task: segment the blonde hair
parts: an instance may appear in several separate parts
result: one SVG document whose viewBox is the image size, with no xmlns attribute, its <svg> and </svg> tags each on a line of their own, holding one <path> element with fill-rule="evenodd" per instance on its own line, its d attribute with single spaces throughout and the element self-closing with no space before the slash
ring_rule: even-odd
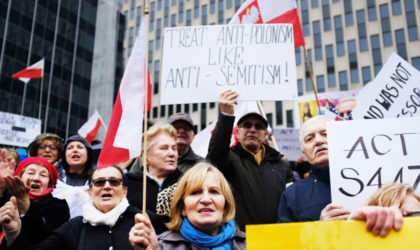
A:
<svg viewBox="0 0 420 250">
<path fill-rule="evenodd" d="M 379 189 L 372 195 L 370 197 L 366 204 L 372 206 L 376 206 L 389 207 L 393 205 L 394 203 L 398 201 L 398 207 L 401 207 L 401 205 L 408 195 L 412 195 L 420 201 L 420 197 L 416 194 L 414 188 L 403 184 L 393 183 L 383 187 Z"/>
<path fill-rule="evenodd" d="M 148 150 L 157 142 L 154 140 L 159 134 L 163 133 L 166 133 L 172 138 L 176 141 L 177 133 L 176 129 L 170 124 L 155 124 L 147 130 L 146 135 L 147 133 L 147 150 Z M 144 133 L 142 137 L 142 142 L 144 142 Z"/>
<path fill-rule="evenodd" d="M 225 199 L 225 204 L 223 216 L 223 222 L 225 223 L 233 219 L 234 219 L 236 210 L 235 209 L 235 204 L 233 195 L 230 187 L 228 182 L 222 173 L 215 167 L 208 163 L 199 163 L 187 171 L 179 181 L 176 189 L 174 195 L 171 205 L 170 214 L 171 212 L 171 218 L 170 222 L 166 224 L 169 230 L 174 231 L 178 231 L 182 223 L 182 217 L 181 213 L 184 207 L 184 201 L 185 197 L 189 195 L 196 190 L 200 189 L 205 180 L 208 173 L 211 172 L 215 174 L 220 181 L 220 186 L 221 192 Z"/>
</svg>

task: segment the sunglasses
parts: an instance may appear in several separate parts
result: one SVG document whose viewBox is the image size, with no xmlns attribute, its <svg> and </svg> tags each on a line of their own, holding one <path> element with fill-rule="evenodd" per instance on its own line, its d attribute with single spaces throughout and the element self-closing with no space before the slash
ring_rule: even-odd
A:
<svg viewBox="0 0 420 250">
<path fill-rule="evenodd" d="M 44 150 L 46 150 L 48 148 L 53 151 L 58 150 L 58 148 L 56 146 L 52 145 L 47 145 L 41 144 L 40 146 L 39 144 L 39 149 Z"/>
<path fill-rule="evenodd" d="M 96 187 L 101 187 L 105 186 L 105 183 L 108 182 L 110 186 L 115 187 L 117 187 L 121 185 L 123 181 L 122 179 L 112 177 L 108 179 L 102 178 L 104 177 L 100 177 L 92 180 L 92 184 Z"/>
<path fill-rule="evenodd" d="M 254 123 L 250 122 L 244 122 L 239 125 L 240 129 L 241 128 L 249 129 L 253 127 L 254 126 L 256 130 L 265 130 L 266 128 L 263 124 L 258 122 Z"/>
</svg>

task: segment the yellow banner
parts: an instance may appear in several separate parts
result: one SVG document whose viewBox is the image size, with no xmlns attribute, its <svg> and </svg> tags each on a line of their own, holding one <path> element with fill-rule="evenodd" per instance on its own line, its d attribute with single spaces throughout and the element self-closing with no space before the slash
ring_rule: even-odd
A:
<svg viewBox="0 0 420 250">
<path fill-rule="evenodd" d="M 387 249 L 420 249 L 420 217 L 413 217 L 411 218 L 404 218 L 403 227 L 399 232 L 393 231 L 385 238 L 377 237 L 366 231 L 365 222 L 361 221 L 341 221 L 319 222 L 289 223 L 260 225 L 246 225 L 247 249 L 251 250 L 272 249 L 319 249 L 323 250 L 328 249 L 355 249 L 360 250 L 364 249 L 369 250 L 378 249 L 382 250 Z"/>
</svg>

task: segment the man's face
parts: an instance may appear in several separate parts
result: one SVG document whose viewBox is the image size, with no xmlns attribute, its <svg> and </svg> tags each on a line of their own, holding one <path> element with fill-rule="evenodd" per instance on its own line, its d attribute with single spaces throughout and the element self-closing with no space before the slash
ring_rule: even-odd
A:
<svg viewBox="0 0 420 250">
<path fill-rule="evenodd" d="M 302 151 L 309 163 L 315 166 L 320 167 L 324 167 L 329 165 L 328 150 L 327 136 L 326 127 L 327 119 L 318 119 L 316 120 L 310 120 L 308 124 L 305 124 L 303 128 L 302 139 Z"/>
<path fill-rule="evenodd" d="M 338 113 L 339 113 L 341 117 L 346 118 L 347 118 L 352 111 L 355 107 L 357 103 L 353 100 L 349 100 L 347 101 L 346 101 L 337 105 L 336 109 Z"/>
<path fill-rule="evenodd" d="M 177 131 L 177 137 L 176 142 L 177 146 L 185 147 L 189 147 L 192 142 L 192 141 L 194 138 L 194 132 L 190 124 L 184 121 L 177 121 L 173 123 L 172 124 L 175 128 Z"/>
<path fill-rule="evenodd" d="M 249 117 L 240 124 L 239 123 L 237 136 L 241 144 L 251 151 L 255 153 L 260 149 L 262 144 L 263 144 L 268 133 L 266 128 L 262 121 L 258 119 L 253 117 Z"/>
</svg>

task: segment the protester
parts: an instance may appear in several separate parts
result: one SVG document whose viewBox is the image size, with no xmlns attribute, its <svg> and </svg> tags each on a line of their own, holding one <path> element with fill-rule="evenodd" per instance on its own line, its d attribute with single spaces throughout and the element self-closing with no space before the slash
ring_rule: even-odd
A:
<svg viewBox="0 0 420 250">
<path fill-rule="evenodd" d="M 287 161 L 282 159 L 283 155 L 278 152 L 274 149 L 263 143 L 266 140 L 268 123 L 266 119 L 257 113 L 248 113 L 242 116 L 238 121 L 238 129 L 237 134 L 239 141 L 233 148 L 229 148 L 234 121 L 234 106 L 238 94 L 233 91 L 229 90 L 222 93 L 219 99 L 219 105 L 221 112 L 219 115 L 216 127 L 211 137 L 207 158 L 213 164 L 221 171 L 232 185 L 237 208 L 236 221 L 244 232 L 246 224 L 253 224 L 272 223 L 276 222 L 276 218 L 279 199 L 285 188 L 286 184 L 293 181 L 293 174 Z"/>
<path fill-rule="evenodd" d="M 8 162 L 14 165 L 14 169 L 20 162 L 20 156 L 18 152 L 13 148 L 5 148 L 6 155 Z"/>
<path fill-rule="evenodd" d="M 403 216 L 420 216 L 420 197 L 415 191 L 413 187 L 402 184 L 392 183 L 377 190 L 374 194 L 370 196 L 369 200 L 367 201 L 367 205 L 375 206 L 390 207 L 396 207 L 400 209 Z"/>
<path fill-rule="evenodd" d="M 92 180 L 89 190 L 91 201 L 83 206 L 83 215 L 75 218 L 64 224 L 56 230 L 45 240 L 35 247 L 38 249 L 131 249 L 128 237 L 129 230 L 134 224 L 134 216 L 141 211 L 131 206 L 126 199 L 127 189 L 124 185 L 124 176 L 121 170 L 117 166 L 113 166 L 98 170 L 93 173 Z M 5 236 L 8 246 L 12 249 L 35 249 L 27 239 L 26 232 L 20 230 L 19 216 L 17 210 L 16 204 L 13 200 L 6 204 L 7 208 L 3 207 L 0 210 L 0 223 L 5 230 Z"/>
<path fill-rule="evenodd" d="M 89 187 L 90 178 L 93 171 L 92 160 L 92 150 L 90 144 L 82 137 L 78 135 L 75 135 L 68 138 L 65 143 L 61 158 L 62 160 L 62 167 L 63 171 L 60 172 L 57 187 L 53 194 L 55 197 L 66 200 L 69 205 L 71 217 L 72 218 L 82 215 L 82 209 L 84 204 L 89 201 L 89 195 L 87 194 Z"/>
<path fill-rule="evenodd" d="M 341 99 L 337 105 L 335 107 L 340 116 L 345 119 L 349 117 L 349 116 L 357 104 L 357 101 L 354 99 Z"/>
<path fill-rule="evenodd" d="M 191 144 L 194 138 L 194 133 L 195 135 L 194 129 L 193 122 L 191 118 L 188 114 L 184 113 L 176 113 L 169 117 L 168 122 L 170 124 L 175 128 L 177 132 L 177 136 L 176 141 L 178 153 L 178 158 L 177 167 L 183 172 L 185 172 L 199 162 L 204 161 L 204 158 L 195 154 L 191 148 Z"/>
<path fill-rule="evenodd" d="M 59 162 L 63 144 L 63 139 L 57 135 L 52 133 L 44 133 L 39 135 L 29 144 L 28 149 L 28 156 L 36 156 L 46 158 L 50 163 L 59 168 Z"/>
<path fill-rule="evenodd" d="M 182 173 L 177 167 L 177 161 L 178 155 L 177 151 L 176 138 L 177 133 L 173 126 L 168 124 L 164 125 L 155 124 L 147 132 L 147 155 L 143 154 L 142 157 L 146 157 L 147 165 L 147 179 L 146 186 L 147 184 L 146 208 L 152 216 L 156 214 L 157 196 L 160 191 L 176 183 L 182 174 Z M 126 174 L 126 182 L 128 189 L 127 197 L 131 205 L 142 209 L 143 199 L 143 175 L 144 167 L 135 172 Z M 154 225 L 156 230 L 160 232 L 167 230 L 163 224 L 167 218 L 159 218 L 163 220 L 158 225 Z"/>
<path fill-rule="evenodd" d="M 135 249 L 211 249 L 215 248 L 226 249 L 246 249 L 245 233 L 239 231 L 233 219 L 235 216 L 235 203 L 229 184 L 221 172 L 211 165 L 207 163 L 199 163 L 186 172 L 184 176 L 180 179 L 171 207 L 171 220 L 167 225 L 170 230 L 162 234 L 157 238 L 152 226 L 148 218 L 142 215 L 136 215 L 136 223 L 130 231 L 129 236 L 130 242 Z"/>
<path fill-rule="evenodd" d="M 69 218 L 69 209 L 66 201 L 54 198 L 51 194 L 57 182 L 57 171 L 55 167 L 45 159 L 40 157 L 29 157 L 22 161 L 18 166 L 13 176 L 8 176 L 4 178 L 5 184 L 8 191 L 15 199 L 18 211 L 22 221 L 22 227 L 32 243 L 36 243 L 41 241 L 47 237 L 51 232 L 66 222 Z M 0 168 L 8 168 L 8 163 L 4 161 L 0 163 Z"/>
</svg>

